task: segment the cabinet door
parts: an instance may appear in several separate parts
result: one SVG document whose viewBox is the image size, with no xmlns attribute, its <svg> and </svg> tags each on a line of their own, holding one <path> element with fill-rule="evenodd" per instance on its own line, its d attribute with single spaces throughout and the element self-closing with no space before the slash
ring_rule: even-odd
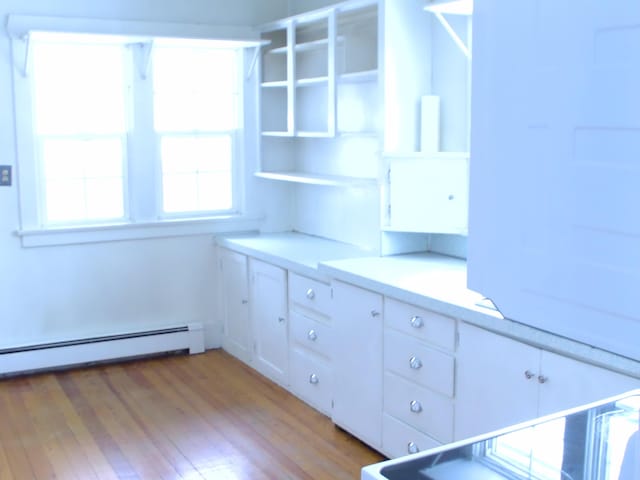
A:
<svg viewBox="0 0 640 480">
<path fill-rule="evenodd" d="M 539 415 L 544 415 L 585 404 L 629 391 L 636 388 L 640 388 L 640 380 L 587 364 L 582 362 L 549 352 L 543 351 L 540 371 L 542 376 L 540 387 Z"/>
<path fill-rule="evenodd" d="M 226 249 L 219 248 L 219 257 L 222 276 L 220 283 L 223 313 L 223 349 L 246 363 L 251 362 L 249 308 L 248 302 L 249 298 L 247 264 L 247 256 Z"/>
<path fill-rule="evenodd" d="M 537 416 L 538 392 L 537 378 L 540 361 L 540 350 L 513 340 L 461 322 L 459 328 L 459 344 L 457 357 L 455 435 L 456 440 L 499 429 Z"/>
<path fill-rule="evenodd" d="M 333 282 L 333 319 L 332 323 L 333 341 L 333 351 L 334 403 L 332 414 L 333 421 L 370 445 L 379 448 L 381 444 L 382 393 L 382 369 L 383 363 L 382 340 L 383 325 L 382 318 L 382 297 L 378 294 L 340 282 Z"/>
<path fill-rule="evenodd" d="M 254 338 L 254 364 L 256 369 L 273 380 L 283 385 L 287 385 L 288 369 L 287 305 L 286 271 L 282 268 L 250 258 L 249 267 L 251 280 L 250 307 Z"/>
</svg>

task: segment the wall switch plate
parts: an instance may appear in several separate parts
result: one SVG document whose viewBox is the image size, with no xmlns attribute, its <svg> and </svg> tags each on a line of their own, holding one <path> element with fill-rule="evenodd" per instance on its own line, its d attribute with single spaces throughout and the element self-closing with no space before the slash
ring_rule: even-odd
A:
<svg viewBox="0 0 640 480">
<path fill-rule="evenodd" d="M 12 181 L 12 177 L 11 173 L 13 168 L 9 165 L 0 165 L 0 186 L 11 186 Z"/>
</svg>

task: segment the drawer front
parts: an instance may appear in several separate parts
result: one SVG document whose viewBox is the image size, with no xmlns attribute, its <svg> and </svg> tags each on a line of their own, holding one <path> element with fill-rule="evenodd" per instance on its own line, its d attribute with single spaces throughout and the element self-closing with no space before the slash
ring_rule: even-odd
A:
<svg viewBox="0 0 640 480">
<path fill-rule="evenodd" d="M 389 329 L 385 329 L 384 340 L 384 359 L 385 369 L 401 375 L 422 386 L 436 391 L 449 397 L 454 397 L 454 378 L 455 372 L 453 356 L 429 347 L 412 337 Z"/>
<path fill-rule="evenodd" d="M 329 364 L 321 359 L 296 349 L 292 349 L 290 356 L 290 385 L 293 392 L 312 406 L 329 416 L 331 411 L 332 389 L 332 379 L 331 370 Z"/>
<path fill-rule="evenodd" d="M 432 438 L 391 416 L 387 414 L 383 414 L 383 452 L 391 458 L 395 458 L 409 454 L 420 452 L 442 445 Z"/>
<path fill-rule="evenodd" d="M 330 306 L 331 294 L 329 285 L 290 272 L 288 285 L 289 291 L 289 300 L 293 303 L 314 311 L 326 316 L 330 316 Z"/>
<path fill-rule="evenodd" d="M 323 323 L 310 318 L 295 311 L 290 311 L 289 317 L 290 339 L 294 342 L 328 358 L 330 357 L 330 336 L 331 330 L 329 326 Z"/>
<path fill-rule="evenodd" d="M 384 374 L 384 412 L 389 414 L 401 420 L 420 431 L 443 443 L 453 442 L 453 426 L 454 410 L 452 400 L 444 396 L 421 387 L 396 375 L 389 373 Z"/>
<path fill-rule="evenodd" d="M 416 337 L 423 341 L 444 349 L 452 351 L 455 349 L 455 341 L 456 323 L 455 319 L 405 303 L 392 299 L 387 298 L 385 301 L 385 311 L 384 316 L 385 326 L 393 328 Z"/>
</svg>

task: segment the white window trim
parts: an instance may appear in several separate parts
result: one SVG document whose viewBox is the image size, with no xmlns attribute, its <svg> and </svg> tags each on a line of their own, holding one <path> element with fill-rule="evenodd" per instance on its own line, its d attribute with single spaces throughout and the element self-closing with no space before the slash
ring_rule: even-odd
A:
<svg viewBox="0 0 640 480">
<path fill-rule="evenodd" d="M 32 106 L 29 85 L 25 79 L 29 56 L 29 35 L 33 32 L 61 32 L 94 35 L 124 36 L 131 40 L 148 43 L 153 38 L 181 39 L 185 41 L 197 41 L 215 40 L 218 46 L 221 41 L 229 41 L 228 45 L 241 48 L 260 47 L 261 42 L 256 31 L 249 27 L 106 20 L 102 19 L 68 18 L 19 15 L 10 15 L 7 22 L 7 30 L 11 39 L 14 82 L 14 114 L 16 129 L 16 151 L 17 155 L 16 176 L 18 180 L 20 226 L 15 233 L 21 240 L 23 247 L 29 247 L 115 241 L 121 240 L 258 230 L 265 217 L 244 214 L 245 208 L 243 170 L 246 163 L 244 157 L 243 134 L 237 135 L 235 148 L 239 154 L 234 177 L 234 190 L 239 197 L 235 199 L 239 213 L 234 214 L 222 213 L 218 215 L 178 219 L 169 217 L 152 220 L 134 220 L 111 224 L 45 228 L 39 224 L 38 183 L 34 146 L 32 139 Z"/>
</svg>

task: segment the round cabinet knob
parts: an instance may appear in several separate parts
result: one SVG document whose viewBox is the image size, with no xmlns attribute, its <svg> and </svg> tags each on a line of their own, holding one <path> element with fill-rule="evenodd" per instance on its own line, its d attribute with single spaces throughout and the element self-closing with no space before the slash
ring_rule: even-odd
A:
<svg viewBox="0 0 640 480">
<path fill-rule="evenodd" d="M 371 314 L 372 317 L 378 317 L 380 314 L 381 313 L 376 310 L 371 310 L 370 314 Z"/>
<path fill-rule="evenodd" d="M 307 336 L 310 341 L 315 341 L 317 338 L 317 334 L 314 329 L 309 330 L 309 331 Z"/>
<path fill-rule="evenodd" d="M 537 378 L 539 383 L 542 384 L 546 383 L 548 381 L 548 377 L 547 377 L 543 375 L 539 375 Z"/>
<path fill-rule="evenodd" d="M 532 379 L 535 375 L 535 374 L 528 370 L 527 369 L 524 373 L 525 378 L 528 380 Z"/>
<path fill-rule="evenodd" d="M 421 360 L 415 356 L 412 356 L 409 360 L 409 364 L 411 369 L 417 370 L 421 368 L 423 365 Z"/>
<path fill-rule="evenodd" d="M 313 289 L 309 288 L 306 293 L 306 297 L 311 300 L 313 300 L 315 297 L 315 293 Z"/>
<path fill-rule="evenodd" d="M 312 384 L 317 384 L 319 383 L 319 379 L 317 375 L 315 374 L 311 374 L 309 377 L 309 383 Z"/>
<path fill-rule="evenodd" d="M 418 413 L 420 413 L 423 409 L 421 403 L 418 401 L 414 400 L 410 402 L 410 408 L 411 412 Z"/>
<path fill-rule="evenodd" d="M 419 328 L 423 327 L 424 323 L 422 317 L 418 316 L 413 316 L 410 320 L 410 322 L 411 326 L 415 328 Z"/>
<path fill-rule="evenodd" d="M 407 452 L 410 454 L 418 453 L 420 450 L 417 444 L 411 441 L 407 444 Z"/>
</svg>

